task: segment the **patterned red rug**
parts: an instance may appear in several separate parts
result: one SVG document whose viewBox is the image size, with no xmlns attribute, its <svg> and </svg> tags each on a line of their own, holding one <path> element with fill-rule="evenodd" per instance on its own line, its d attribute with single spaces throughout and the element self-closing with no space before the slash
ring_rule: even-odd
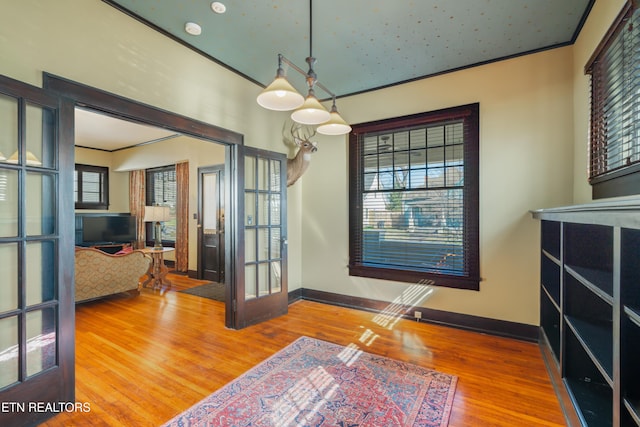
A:
<svg viewBox="0 0 640 427">
<path fill-rule="evenodd" d="M 286 426 L 393 427 L 401 426 L 440 427 L 447 426 L 458 377 L 441 373 L 408 363 L 364 352 L 355 346 L 346 347 L 307 337 L 302 337 L 165 424 L 165 426 L 221 426 L 282 427 Z"/>
</svg>

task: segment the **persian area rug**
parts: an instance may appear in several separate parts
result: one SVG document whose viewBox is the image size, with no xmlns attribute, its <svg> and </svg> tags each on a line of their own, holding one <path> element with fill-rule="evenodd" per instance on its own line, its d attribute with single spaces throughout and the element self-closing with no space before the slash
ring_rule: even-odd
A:
<svg viewBox="0 0 640 427">
<path fill-rule="evenodd" d="M 224 302 L 225 301 L 224 296 L 225 285 L 220 283 L 211 282 L 206 284 L 197 286 L 187 289 L 178 292 L 185 293 L 202 297 Z"/>
<path fill-rule="evenodd" d="M 400 426 L 447 427 L 457 381 L 457 377 L 396 360 L 363 352 L 355 345 L 346 347 L 307 337 L 302 337 L 166 423 L 166 427 L 186 426 L 283 427 L 288 426 L 365 427 L 396 427 Z"/>
</svg>

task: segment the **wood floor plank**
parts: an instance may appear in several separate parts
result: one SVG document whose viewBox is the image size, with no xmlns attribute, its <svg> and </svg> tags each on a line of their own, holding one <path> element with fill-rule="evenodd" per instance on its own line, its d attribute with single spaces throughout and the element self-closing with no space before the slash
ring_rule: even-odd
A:
<svg viewBox="0 0 640 427">
<path fill-rule="evenodd" d="M 201 284 L 181 276 L 169 275 L 174 284 L 173 289 L 157 290 L 143 289 L 138 297 L 116 297 L 79 305 L 76 309 L 76 401 L 90 403 L 91 412 L 62 413 L 42 425 L 52 427 L 75 425 L 110 426 L 158 426 L 189 407 L 298 338 L 304 335 L 344 345 L 356 345 L 361 350 L 394 358 L 459 376 L 449 427 L 488 426 L 565 426 L 564 420 L 537 345 L 530 343 L 402 319 L 385 318 L 374 313 L 300 300 L 289 307 L 289 314 L 239 331 L 224 328 L 224 303 L 174 291 Z"/>
</svg>

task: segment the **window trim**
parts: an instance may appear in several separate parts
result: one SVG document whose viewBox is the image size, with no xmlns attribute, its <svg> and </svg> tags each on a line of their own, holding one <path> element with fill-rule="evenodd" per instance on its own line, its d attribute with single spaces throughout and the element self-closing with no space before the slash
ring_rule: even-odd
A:
<svg viewBox="0 0 640 427">
<path fill-rule="evenodd" d="M 440 110 L 354 125 L 349 138 L 349 275 L 356 276 L 413 283 L 418 283 L 424 280 L 432 280 L 439 286 L 475 290 L 479 290 L 480 275 L 479 252 L 479 103 L 474 103 Z M 465 215 L 464 224 L 466 249 L 465 254 L 468 271 L 466 276 L 459 276 L 427 271 L 387 268 L 366 265 L 360 262 L 362 247 L 359 243 L 363 234 L 363 207 L 360 201 L 362 197 L 362 189 L 358 188 L 359 176 L 362 172 L 362 159 L 359 154 L 359 137 L 363 134 L 386 131 L 396 131 L 404 128 L 430 124 L 460 118 L 464 119 L 469 136 L 464 146 L 464 198 L 465 212 L 472 212 L 472 215 Z"/>
<path fill-rule="evenodd" d="M 76 164 L 74 169 L 77 174 L 78 196 L 78 201 L 75 202 L 75 209 L 109 210 L 109 167 L 83 164 Z M 83 194 L 82 187 L 82 172 L 88 172 L 99 173 L 103 184 L 100 193 L 100 202 L 84 202 L 82 199 Z"/>
</svg>

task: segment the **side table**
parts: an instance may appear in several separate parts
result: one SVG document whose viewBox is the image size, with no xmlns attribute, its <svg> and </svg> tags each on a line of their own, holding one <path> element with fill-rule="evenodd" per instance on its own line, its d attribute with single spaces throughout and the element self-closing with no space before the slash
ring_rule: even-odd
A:
<svg viewBox="0 0 640 427">
<path fill-rule="evenodd" d="M 164 253 L 172 252 L 175 248 L 160 248 L 158 249 L 151 247 L 140 249 L 144 253 L 151 255 L 152 261 L 148 274 L 148 279 L 143 282 L 143 287 L 147 287 L 150 283 L 153 289 L 160 288 L 164 285 L 169 286 L 173 285 L 166 277 L 168 269 L 164 263 Z"/>
</svg>

